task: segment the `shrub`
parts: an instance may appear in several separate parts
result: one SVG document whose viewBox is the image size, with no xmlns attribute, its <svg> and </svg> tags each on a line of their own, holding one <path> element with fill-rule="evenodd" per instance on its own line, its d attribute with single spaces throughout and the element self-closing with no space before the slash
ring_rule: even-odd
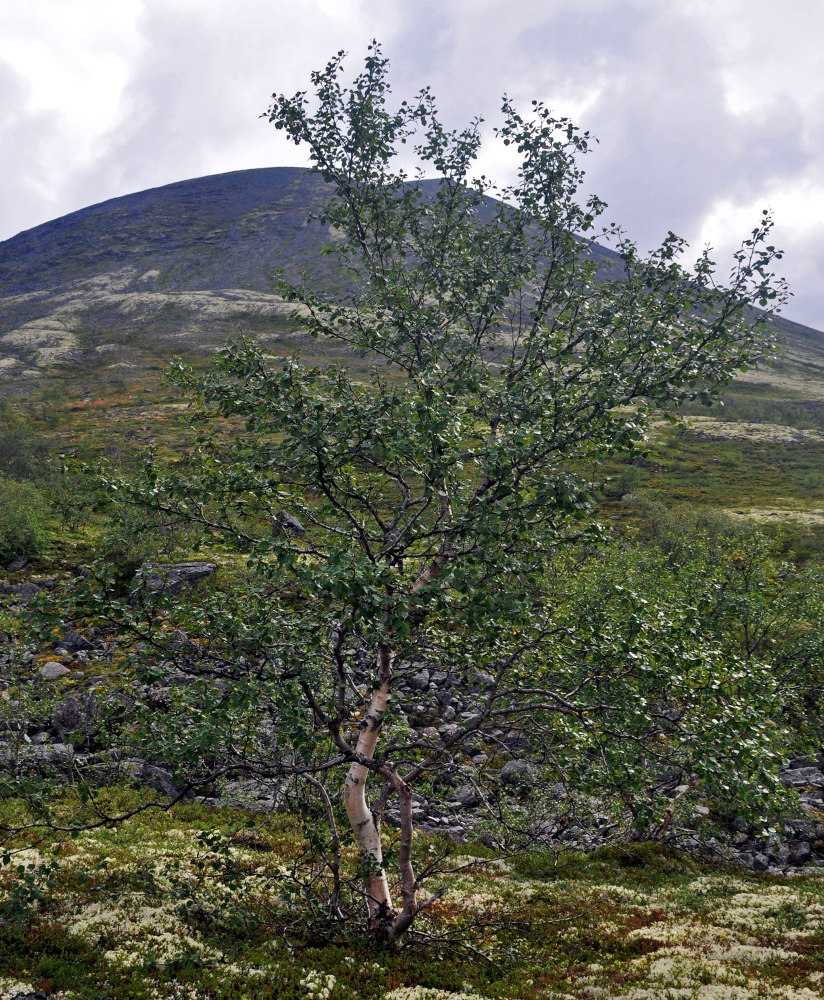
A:
<svg viewBox="0 0 824 1000">
<path fill-rule="evenodd" d="M 28 479 L 35 478 L 43 473 L 47 454 L 47 450 L 43 442 L 37 438 L 35 429 L 5 400 L 0 400 L 0 476 L 8 476 L 18 479 Z"/>
<path fill-rule="evenodd" d="M 49 505 L 41 493 L 35 486 L 0 476 L 0 563 L 7 563 L 21 557 L 33 557 L 42 554 L 48 537 L 48 527 Z"/>
</svg>

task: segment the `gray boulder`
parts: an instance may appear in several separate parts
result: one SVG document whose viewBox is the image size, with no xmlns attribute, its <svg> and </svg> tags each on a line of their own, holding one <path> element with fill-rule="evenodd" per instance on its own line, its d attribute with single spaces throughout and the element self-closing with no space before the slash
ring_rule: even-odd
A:
<svg viewBox="0 0 824 1000">
<path fill-rule="evenodd" d="M 54 661 L 48 661 L 41 666 L 40 671 L 40 675 L 47 680 L 55 680 L 71 672 L 64 664 Z"/>
<path fill-rule="evenodd" d="M 57 743 L 55 744 L 39 744 L 16 747 L 0 744 L 0 769 L 13 770 L 17 767 L 43 769 L 51 770 L 55 768 L 62 771 L 70 771 L 75 759 L 74 748 L 70 745 Z"/>
<path fill-rule="evenodd" d="M 424 667 L 424 669 L 410 677 L 407 683 L 410 689 L 419 691 L 423 691 L 427 690 L 430 682 L 430 674 L 428 669 Z"/>
<path fill-rule="evenodd" d="M 68 629 L 56 644 L 56 648 L 58 647 L 64 650 L 69 654 L 73 654 L 82 651 L 88 651 L 94 648 L 92 643 L 85 638 L 82 634 L 75 630 Z"/>
<path fill-rule="evenodd" d="M 509 786 L 518 787 L 523 787 L 531 784 L 534 777 L 534 768 L 532 764 L 524 760 L 511 760 L 506 763 L 501 770 L 499 775 L 501 783 Z"/>
<path fill-rule="evenodd" d="M 477 790 L 471 785 L 466 784 L 458 787 L 451 795 L 451 800 L 459 803 L 465 808 L 470 808 L 479 804 L 481 800 Z"/>
<path fill-rule="evenodd" d="M 66 733 L 79 729 L 84 720 L 80 704 L 77 698 L 71 697 L 59 703 L 52 712 L 51 719 L 51 729 L 56 734 Z"/>
<path fill-rule="evenodd" d="M 129 601 L 133 604 L 137 603 L 141 594 L 158 592 L 176 594 L 187 587 L 193 587 L 214 574 L 217 569 L 217 564 L 203 561 L 190 561 L 188 562 L 145 565 L 138 570 L 134 577 L 135 587 Z"/>
</svg>

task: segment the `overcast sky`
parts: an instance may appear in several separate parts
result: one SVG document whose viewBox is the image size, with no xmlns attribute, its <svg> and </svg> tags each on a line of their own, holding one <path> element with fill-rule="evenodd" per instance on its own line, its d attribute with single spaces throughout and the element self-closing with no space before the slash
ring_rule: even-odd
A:
<svg viewBox="0 0 824 1000">
<path fill-rule="evenodd" d="M 260 117 L 274 91 L 290 93 L 308 87 L 308 74 L 343 47 L 356 70 L 371 36 L 380 39 L 391 61 L 393 87 L 399 99 L 430 83 L 451 125 L 481 113 L 492 122 L 504 91 L 523 104 L 536 97 L 598 136 L 599 144 L 585 162 L 589 185 L 609 203 L 608 219 L 620 222 L 643 249 L 651 249 L 672 228 L 699 250 L 707 243 L 728 250 L 756 224 L 762 208 L 772 208 L 794 297 L 784 313 L 790 318 L 824 329 L 824 75 L 821 52 L 824 27 L 823 0 L 33 0 L 0 4 L 0 239 L 104 199 L 192 177 L 251 167 L 304 164 L 303 154 Z M 483 167 L 506 182 L 506 164 L 490 158 Z"/>
</svg>

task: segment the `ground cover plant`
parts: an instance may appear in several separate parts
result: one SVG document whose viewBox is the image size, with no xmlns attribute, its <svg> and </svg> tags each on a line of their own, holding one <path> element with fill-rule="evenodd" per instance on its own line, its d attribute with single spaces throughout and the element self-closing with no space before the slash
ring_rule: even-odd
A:
<svg viewBox="0 0 824 1000">
<path fill-rule="evenodd" d="M 319 937 L 300 919 L 302 914 L 280 880 L 285 869 L 308 864 L 311 850 L 292 817 L 262 817 L 252 835 L 246 814 L 181 804 L 168 813 L 148 812 L 118 830 L 100 828 L 51 846 L 34 843 L 15 856 L 15 866 L 49 867 L 50 880 L 35 905 L 19 890 L 27 881 L 7 871 L 0 882 L 7 923 L 0 938 L 0 996 L 9 997 L 37 990 L 60 1000 L 127 1000 L 241 998 L 440 1000 L 518 998 L 645 1000 L 661 997 L 810 1000 L 821 997 L 824 978 L 824 882 L 815 876 L 789 881 L 710 867 L 656 845 L 629 845 L 559 860 L 543 853 L 496 859 L 489 850 L 422 839 L 416 846 L 417 858 L 438 857 L 436 883 L 449 891 L 426 915 L 427 948 L 386 950 L 365 942 Z M 100 793 L 102 805 L 114 811 L 135 804 L 137 797 L 122 790 Z"/>
</svg>

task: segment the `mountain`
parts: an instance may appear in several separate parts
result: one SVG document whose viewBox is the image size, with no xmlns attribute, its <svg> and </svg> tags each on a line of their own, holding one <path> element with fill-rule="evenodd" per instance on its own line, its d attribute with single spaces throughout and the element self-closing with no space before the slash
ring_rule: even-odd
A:
<svg viewBox="0 0 824 1000">
<path fill-rule="evenodd" d="M 185 181 L 106 201 L 27 231 L 0 243 L 0 380 L 24 380 L 54 369 L 84 371 L 84 377 L 121 377 L 163 367 L 169 356 L 193 350 L 210 351 L 238 331 L 252 334 L 288 350 L 303 346 L 302 336 L 290 328 L 289 308 L 275 293 L 272 275 L 281 268 L 291 280 L 305 272 L 328 285 L 337 279 L 320 249 L 334 238 L 319 222 L 306 220 L 324 207 L 329 191 L 320 177 L 302 168 L 267 168 L 234 172 Z M 808 328 L 778 320 L 793 375 L 807 386 L 793 389 L 818 398 L 824 394 L 824 335 Z M 606 265 L 616 254 L 594 243 L 593 252 Z"/>
<path fill-rule="evenodd" d="M 294 279 L 305 269 L 320 268 L 320 249 L 329 238 L 318 222 L 307 222 L 308 214 L 321 210 L 327 197 L 323 180 L 303 169 L 276 168 L 236 172 L 186 181 L 107 201 L 29 230 L 0 243 L 0 376 L 34 374 L 57 364 L 78 364 L 84 367 L 142 366 L 155 358 L 191 348 L 210 349 L 240 329 L 283 328 L 286 308 L 274 293 L 271 277 L 279 267 Z"/>
</svg>

